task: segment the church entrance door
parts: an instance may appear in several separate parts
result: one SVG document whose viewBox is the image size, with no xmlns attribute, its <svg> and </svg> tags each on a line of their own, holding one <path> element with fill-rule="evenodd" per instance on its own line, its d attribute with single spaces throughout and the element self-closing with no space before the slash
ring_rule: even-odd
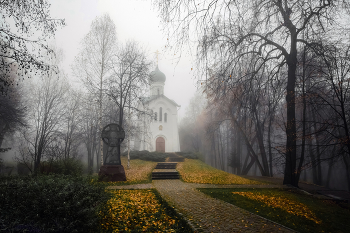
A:
<svg viewBox="0 0 350 233">
<path fill-rule="evenodd" d="M 163 137 L 158 137 L 156 140 L 156 151 L 159 152 L 165 152 L 165 141 Z"/>
</svg>

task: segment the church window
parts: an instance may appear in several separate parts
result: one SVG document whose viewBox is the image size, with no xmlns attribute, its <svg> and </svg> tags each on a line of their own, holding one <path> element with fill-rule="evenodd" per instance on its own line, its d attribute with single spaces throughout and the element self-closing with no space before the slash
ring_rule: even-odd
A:
<svg viewBox="0 0 350 233">
<path fill-rule="evenodd" d="M 157 113 L 156 111 L 154 117 L 155 121 L 157 121 Z"/>
<path fill-rule="evenodd" d="M 164 116 L 164 122 L 167 122 L 167 113 L 165 113 Z"/>
<path fill-rule="evenodd" d="M 159 121 L 162 121 L 162 107 L 160 107 L 159 112 Z"/>
</svg>

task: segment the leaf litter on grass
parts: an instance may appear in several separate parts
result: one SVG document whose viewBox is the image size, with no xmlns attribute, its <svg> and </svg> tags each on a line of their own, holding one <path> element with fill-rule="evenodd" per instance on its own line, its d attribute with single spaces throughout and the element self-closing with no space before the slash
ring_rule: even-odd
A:
<svg viewBox="0 0 350 233">
<path fill-rule="evenodd" d="M 321 224 L 322 221 L 316 217 L 315 213 L 314 213 L 304 204 L 299 202 L 293 201 L 289 199 L 284 197 L 270 196 L 264 195 L 260 193 L 246 192 L 231 192 L 234 194 L 240 195 L 256 201 L 262 202 L 267 205 L 274 208 L 279 208 L 291 214 L 301 216 L 313 221 L 318 224 Z"/>
<path fill-rule="evenodd" d="M 163 211 L 162 212 L 162 207 L 153 191 L 151 190 L 111 190 L 113 197 L 107 203 L 107 212 L 100 212 L 102 219 L 102 226 L 103 230 L 113 230 L 113 232 L 127 231 L 154 232 L 175 232 L 176 220 L 172 218 Z"/>
<path fill-rule="evenodd" d="M 239 176 L 225 172 L 210 166 L 197 159 L 185 159 L 185 161 L 178 163 L 177 168 L 180 174 L 183 181 L 191 183 L 212 184 L 227 184 L 248 185 L 260 185 L 264 183 L 243 178 Z"/>
</svg>

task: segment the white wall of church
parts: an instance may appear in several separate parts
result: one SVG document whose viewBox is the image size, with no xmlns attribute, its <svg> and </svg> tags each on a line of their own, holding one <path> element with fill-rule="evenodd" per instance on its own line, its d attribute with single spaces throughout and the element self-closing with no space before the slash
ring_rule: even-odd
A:
<svg viewBox="0 0 350 233">
<path fill-rule="evenodd" d="M 163 137 L 165 141 L 165 152 L 175 152 L 180 151 L 178 128 L 177 106 L 173 103 L 163 96 L 159 96 L 148 104 L 147 108 L 153 111 L 153 118 L 151 122 L 149 122 L 148 129 L 149 140 L 146 142 L 143 140 L 137 144 L 137 150 L 141 150 L 156 151 L 156 141 L 158 137 Z M 162 109 L 162 119 L 159 118 L 160 106 Z M 142 119 L 139 122 L 140 127 L 144 127 Z M 157 120 L 154 119 L 154 113 L 157 113 Z M 143 139 L 143 135 L 140 135 L 139 139 Z M 165 114 L 167 114 L 167 119 L 165 122 Z"/>
<path fill-rule="evenodd" d="M 157 121 L 153 120 L 150 125 L 151 139 L 152 137 L 151 143 L 154 152 L 156 149 L 156 139 L 159 137 L 163 137 L 165 140 L 165 152 L 175 152 L 180 150 L 178 134 L 178 126 L 177 111 L 177 107 L 171 103 L 166 99 L 161 96 L 154 101 L 150 102 L 149 108 L 153 110 L 154 113 L 157 112 Z M 160 106 L 162 109 L 162 118 L 160 121 L 159 111 L 160 113 Z M 164 120 L 165 112 L 167 115 L 167 121 Z"/>
</svg>

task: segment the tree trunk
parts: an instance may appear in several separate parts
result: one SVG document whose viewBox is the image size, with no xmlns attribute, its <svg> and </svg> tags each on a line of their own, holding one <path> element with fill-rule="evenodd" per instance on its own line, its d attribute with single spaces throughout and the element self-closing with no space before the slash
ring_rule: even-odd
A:
<svg viewBox="0 0 350 233">
<path fill-rule="evenodd" d="M 271 135 L 272 121 L 273 121 L 271 116 L 270 116 L 268 128 L 268 145 L 269 161 L 269 169 L 270 177 L 273 177 L 273 173 L 272 158 L 272 152 L 271 139 Z"/>
<path fill-rule="evenodd" d="M 247 161 L 249 156 L 251 159 L 251 160 L 248 165 L 244 168 L 243 167 L 242 175 L 247 175 L 249 171 L 254 164 L 256 160 L 255 159 L 253 156 L 250 156 L 248 154 L 250 154 L 249 150 L 247 153 L 247 156 L 246 162 Z"/>
<path fill-rule="evenodd" d="M 257 131 L 257 138 L 260 152 L 263 168 L 263 169 L 261 172 L 262 176 L 270 176 L 269 173 L 269 168 L 267 160 L 267 157 L 263 140 L 263 133 L 260 125 L 261 125 L 258 119 L 256 119 Z"/>
<path fill-rule="evenodd" d="M 318 184 L 317 175 L 316 161 L 315 158 L 312 147 L 312 141 L 313 141 L 310 135 L 310 138 L 308 139 L 309 149 L 309 153 L 311 160 L 312 170 L 312 174 L 313 182 L 314 184 Z M 310 130 L 309 134 L 311 135 L 311 123 L 309 125 Z"/>
<path fill-rule="evenodd" d="M 232 118 L 232 120 L 236 126 L 243 138 L 251 155 L 254 156 L 255 162 L 256 162 L 259 169 L 261 173 L 262 175 L 264 170 L 259 160 L 258 161 L 258 157 L 255 152 L 253 148 L 251 143 L 249 141 L 247 137 L 243 131 L 239 124 L 235 118 Z"/>
<path fill-rule="evenodd" d="M 299 181 L 303 163 L 304 162 L 305 146 L 306 128 L 306 104 L 305 85 L 305 61 L 306 53 L 305 48 L 304 46 L 303 55 L 303 63 L 302 70 L 303 68 L 302 76 L 303 80 L 302 81 L 302 95 L 303 105 L 302 124 L 302 142 L 300 158 L 297 171 L 297 179 L 299 183 Z"/>
<path fill-rule="evenodd" d="M 237 166 L 237 175 L 240 175 L 241 173 L 241 150 L 242 150 L 241 146 L 241 142 L 239 133 L 237 130 L 236 135 L 237 135 L 236 140 L 237 145 L 236 146 L 237 149 L 236 150 Z"/>
<path fill-rule="evenodd" d="M 322 177 L 321 160 L 321 155 L 319 147 L 320 147 L 319 144 L 318 130 L 316 125 L 316 121 L 315 114 L 313 114 L 313 124 L 315 133 L 316 147 L 316 156 L 317 160 L 316 161 L 316 165 L 315 163 L 317 170 L 316 168 L 317 174 L 317 182 L 319 182 L 315 184 L 319 185 L 322 185 L 323 181 L 322 183 L 323 178 Z"/>
<path fill-rule="evenodd" d="M 350 190 L 350 168 L 349 159 L 347 155 L 348 154 L 344 154 L 343 156 L 344 164 L 346 169 L 346 173 L 347 179 L 348 189 L 346 190 Z"/>
<path fill-rule="evenodd" d="M 326 183 L 326 187 L 328 188 L 331 186 L 329 185 L 332 172 L 333 168 L 333 156 L 330 161 L 329 160 L 329 164 L 327 174 Z M 334 155 L 335 152 L 335 148 L 337 147 L 334 146 L 332 151 L 332 155 Z"/>
<path fill-rule="evenodd" d="M 294 28 L 294 31 L 291 31 L 291 46 L 289 56 L 287 57 L 288 73 L 286 101 L 287 105 L 287 123 L 286 134 L 287 138 L 286 145 L 286 160 L 284 176 L 283 184 L 289 184 L 293 186 L 298 187 L 298 182 L 296 174 L 296 136 L 297 130 L 296 132 L 295 115 L 295 90 L 296 76 L 297 54 L 297 50 L 296 46 L 297 42 L 297 35 Z"/>
</svg>

